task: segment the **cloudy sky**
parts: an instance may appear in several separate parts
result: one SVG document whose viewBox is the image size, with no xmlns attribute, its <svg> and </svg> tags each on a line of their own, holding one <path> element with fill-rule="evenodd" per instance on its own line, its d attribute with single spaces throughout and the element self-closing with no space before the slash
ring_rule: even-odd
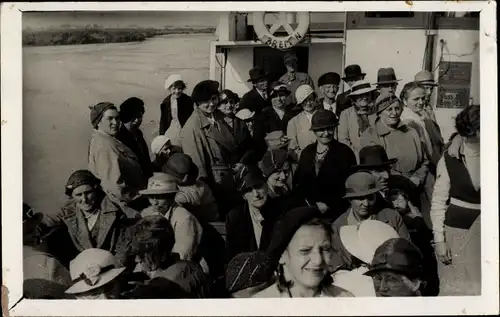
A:
<svg viewBox="0 0 500 317">
<path fill-rule="evenodd" d="M 180 12 L 166 11 L 160 12 L 156 11 L 148 12 L 80 12 L 29 12 L 23 13 L 23 29 L 31 29 L 35 30 L 46 29 L 58 29 L 70 27 L 81 27 L 96 24 L 105 27 L 115 28 L 132 27 L 153 27 L 157 28 L 166 27 L 181 27 L 185 26 L 202 27 L 217 27 L 219 12 L 198 12 L 188 11 Z"/>
</svg>

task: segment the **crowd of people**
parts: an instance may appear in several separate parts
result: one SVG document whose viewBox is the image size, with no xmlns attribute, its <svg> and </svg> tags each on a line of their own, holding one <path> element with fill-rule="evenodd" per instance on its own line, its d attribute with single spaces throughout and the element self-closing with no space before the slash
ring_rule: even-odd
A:
<svg viewBox="0 0 500 317">
<path fill-rule="evenodd" d="M 24 297 L 42 299 L 83 298 L 90 299 L 329 297 L 479 295 L 481 291 L 480 216 L 480 109 L 478 105 L 467 106 L 456 117 L 456 132 L 445 143 L 435 117 L 432 94 L 436 86 L 431 71 L 421 71 L 395 95 L 399 81 L 393 68 L 379 68 L 376 84 L 369 83 L 359 65 L 346 66 L 344 77 L 332 71 L 319 76 L 316 90 L 310 75 L 297 71 L 298 59 L 291 51 L 283 58 L 287 71 L 276 83 L 259 66 L 250 70 L 249 75 L 253 88 L 241 97 L 212 80 L 203 80 L 195 85 L 190 96 L 185 94 L 186 84 L 179 74 L 169 76 L 165 84 L 168 95 L 160 105 L 159 134 L 148 147 L 140 128 L 146 108 L 142 99 L 131 97 L 118 107 L 107 101 L 91 107 L 90 121 L 93 131 L 89 145 L 87 170 L 75 170 L 63 186 L 67 199 L 57 215 L 35 211 L 26 201 L 23 205 L 24 260 Z M 350 88 L 339 94 L 342 81 Z"/>
</svg>

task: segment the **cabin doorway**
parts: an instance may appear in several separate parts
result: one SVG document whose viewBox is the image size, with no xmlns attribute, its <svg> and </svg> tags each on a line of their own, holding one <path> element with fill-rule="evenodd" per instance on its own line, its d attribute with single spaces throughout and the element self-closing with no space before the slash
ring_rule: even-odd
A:
<svg viewBox="0 0 500 317">
<path fill-rule="evenodd" d="M 270 47 L 255 47 L 253 53 L 254 59 L 253 63 L 254 67 L 258 66 L 264 69 L 264 71 L 270 74 L 270 81 L 277 81 L 282 75 L 286 73 L 286 69 L 283 62 L 283 58 L 285 53 L 284 51 L 277 50 Z M 298 71 L 301 72 L 308 73 L 309 49 L 308 47 L 296 47 L 293 49 L 298 59 Z"/>
</svg>

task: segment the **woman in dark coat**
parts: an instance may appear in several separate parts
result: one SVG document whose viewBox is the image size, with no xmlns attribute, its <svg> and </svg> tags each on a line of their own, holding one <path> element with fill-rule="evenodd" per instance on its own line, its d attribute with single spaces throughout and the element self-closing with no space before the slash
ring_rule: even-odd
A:
<svg viewBox="0 0 500 317">
<path fill-rule="evenodd" d="M 187 120 L 191 115 L 194 108 L 192 99 L 183 92 L 186 86 L 180 75 L 170 75 L 165 82 L 165 89 L 171 93 L 163 100 L 160 106 L 161 114 L 159 132 L 160 135 L 166 134 L 170 127 L 173 121 L 176 125 L 175 129 L 172 126 L 172 130 L 175 130 L 182 128 Z M 177 141 L 173 140 L 175 145 L 179 145 Z M 179 131 L 171 131 L 175 134 Z"/>
<path fill-rule="evenodd" d="M 304 149 L 300 157 L 299 164 L 294 176 L 293 186 L 295 192 L 305 198 L 309 204 L 316 204 L 323 213 L 327 221 L 331 223 L 348 208 L 349 204 L 343 197 L 345 193 L 345 181 L 349 175 L 349 171 L 352 166 L 356 165 L 356 159 L 352 150 L 346 145 L 339 142 L 334 138 L 335 126 L 338 125 L 338 121 L 334 113 L 328 110 L 320 109 L 315 112 L 311 121 L 311 129 L 314 133 L 317 139 L 316 143 L 311 144 Z"/>
</svg>

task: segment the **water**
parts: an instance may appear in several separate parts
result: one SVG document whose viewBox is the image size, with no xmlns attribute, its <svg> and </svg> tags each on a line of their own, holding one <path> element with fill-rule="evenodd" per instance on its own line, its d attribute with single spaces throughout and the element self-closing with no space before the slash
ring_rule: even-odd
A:
<svg viewBox="0 0 500 317">
<path fill-rule="evenodd" d="M 89 45 L 43 47 L 23 47 L 23 184 L 23 199 L 37 210 L 49 214 L 58 213 L 64 194 L 64 187 L 68 177 L 74 170 L 87 168 L 87 150 L 92 128 L 90 124 L 90 106 L 102 101 L 109 101 L 118 105 L 129 97 L 136 96 L 144 100 L 146 109 L 142 128 L 148 145 L 158 133 L 158 124 L 160 113 L 159 105 L 165 97 L 164 82 L 170 73 L 179 73 L 186 81 L 188 95 L 196 83 L 204 79 L 208 79 L 210 43 L 215 37 L 214 35 L 172 35 L 153 38 L 141 43 L 121 43 Z"/>
</svg>

